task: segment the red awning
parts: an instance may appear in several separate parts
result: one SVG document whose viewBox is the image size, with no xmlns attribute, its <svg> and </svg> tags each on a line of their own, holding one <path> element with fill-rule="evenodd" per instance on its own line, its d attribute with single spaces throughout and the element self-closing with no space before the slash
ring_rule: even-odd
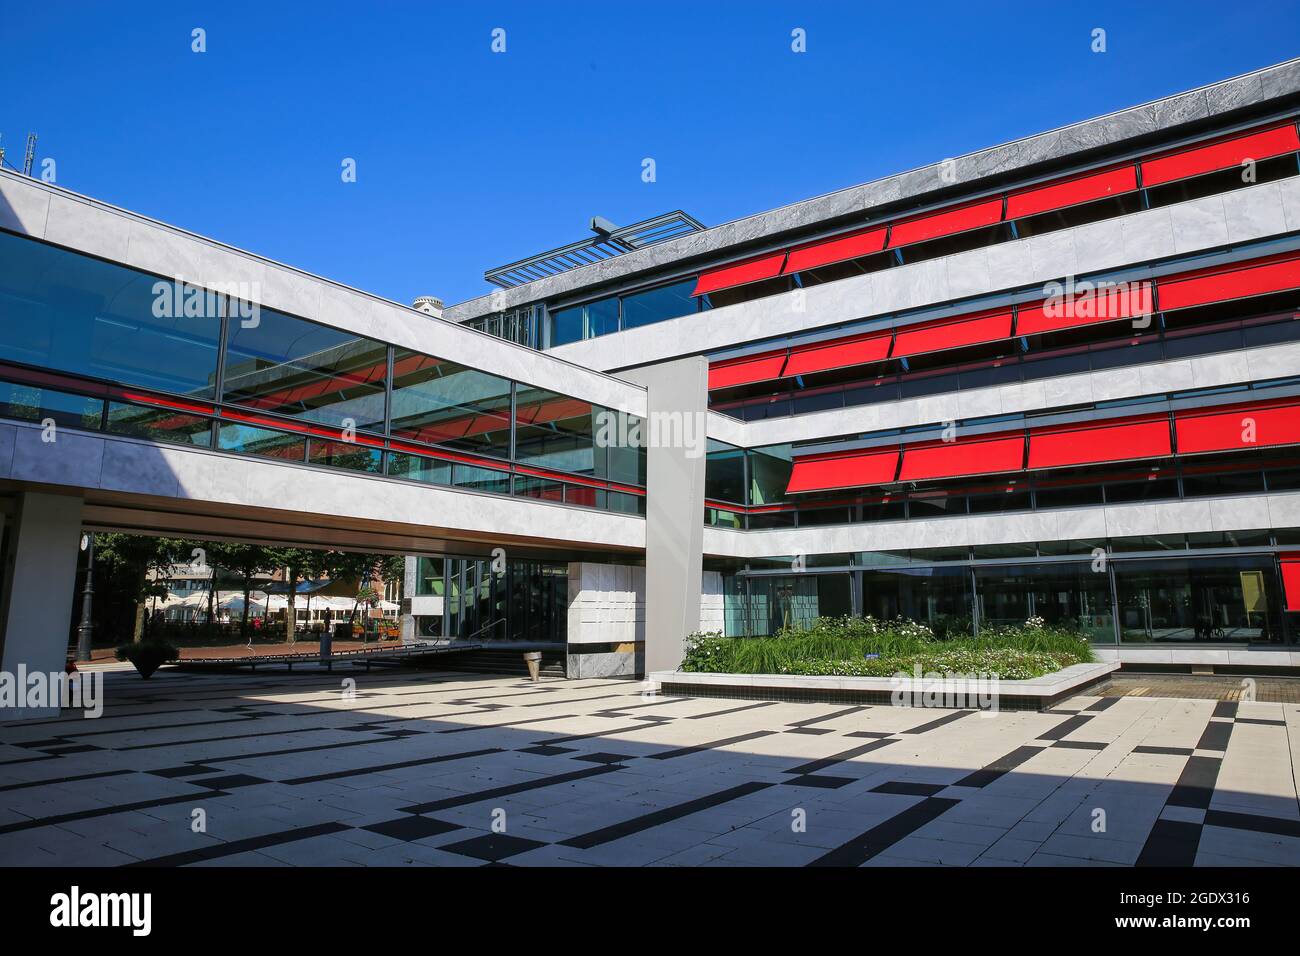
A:
<svg viewBox="0 0 1300 956">
<path fill-rule="evenodd" d="M 881 361 L 889 355 L 892 331 L 874 332 L 793 347 L 781 377 L 787 377 Z"/>
<path fill-rule="evenodd" d="M 899 480 L 910 481 L 1023 470 L 1025 441 L 1022 433 L 1011 436 L 1006 435 L 974 438 L 949 442 L 926 442 L 904 447 Z"/>
<path fill-rule="evenodd" d="M 1008 195 L 1006 218 L 1012 220 L 1085 203 L 1137 190 L 1136 166 L 1125 166 L 1119 168 L 1086 174 L 1016 191 Z"/>
<path fill-rule="evenodd" d="M 839 237 L 791 249 L 783 271 L 786 275 L 883 251 L 887 229 L 883 225 Z"/>
<path fill-rule="evenodd" d="M 774 277 L 780 274 L 787 254 L 784 251 L 707 271 L 700 275 L 692 295 L 697 296 L 720 290 Z"/>
<path fill-rule="evenodd" d="M 944 209 L 895 222 L 891 226 L 889 246 L 893 248 L 996 224 L 1002 220 L 1002 199 L 997 198 Z"/>
<path fill-rule="evenodd" d="M 1141 162 L 1143 185 L 1148 187 L 1206 173 L 1241 165 L 1246 159 L 1258 160 L 1300 150 L 1300 139 L 1293 121 L 1264 130 L 1238 134 L 1205 144 L 1188 147 Z"/>
<path fill-rule="evenodd" d="M 895 480 L 900 452 L 895 446 L 885 449 L 856 450 L 815 455 L 795 459 L 787 490 L 790 494 L 866 486 L 888 484 Z"/>
<path fill-rule="evenodd" d="M 1029 335 L 1119 320 L 1151 315 L 1154 309 L 1150 281 L 1128 284 L 1120 284 L 1083 293 L 1019 307 L 1017 311 L 1016 335 Z"/>
<path fill-rule="evenodd" d="M 713 390 L 779 378 L 786 361 L 787 353 L 785 349 L 777 351 L 739 357 L 710 364 L 708 375 L 708 389 Z"/>
<path fill-rule="evenodd" d="M 1285 606 L 1287 611 L 1300 611 L 1300 553 L 1292 552 L 1281 552 L 1279 556 L 1285 595 Z"/>
<path fill-rule="evenodd" d="M 1174 413 L 1179 454 L 1190 454 L 1292 444 L 1300 444 L 1300 401 L 1283 403 L 1264 403 L 1239 405 L 1230 409 L 1188 410 Z"/>
<path fill-rule="evenodd" d="M 1128 460 L 1166 457 L 1172 454 L 1168 415 L 1158 415 L 1112 423 L 1089 423 L 1030 430 L 1028 468 L 1035 469 Z"/>
<path fill-rule="evenodd" d="M 898 329 L 892 353 L 893 358 L 1010 338 L 1012 312 L 1007 308 L 919 324 Z"/>
<path fill-rule="evenodd" d="M 1300 288 L 1300 253 L 1291 252 L 1255 260 L 1175 275 L 1157 280 L 1161 311 L 1169 311 L 1194 306 Z"/>
</svg>

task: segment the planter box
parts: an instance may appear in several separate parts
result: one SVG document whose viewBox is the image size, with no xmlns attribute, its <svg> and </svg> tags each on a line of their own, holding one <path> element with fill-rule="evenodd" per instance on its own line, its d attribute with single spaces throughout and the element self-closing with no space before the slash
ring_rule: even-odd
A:
<svg viewBox="0 0 1300 956">
<path fill-rule="evenodd" d="M 1113 661 L 1074 665 L 1032 680 L 979 682 L 883 677 L 851 677 L 757 674 L 694 673 L 667 671 L 650 673 L 649 679 L 659 693 L 672 696 L 720 697 L 728 698 L 863 704 L 901 704 L 905 706 L 971 707 L 985 701 L 1002 710 L 1041 710 L 1107 680 L 1120 665 Z"/>
</svg>

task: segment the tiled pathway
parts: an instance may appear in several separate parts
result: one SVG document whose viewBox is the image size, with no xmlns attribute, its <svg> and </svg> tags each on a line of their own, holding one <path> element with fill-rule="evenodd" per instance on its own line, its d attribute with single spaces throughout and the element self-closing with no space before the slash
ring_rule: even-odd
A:
<svg viewBox="0 0 1300 956">
<path fill-rule="evenodd" d="M 297 676 L 160 673 L 146 684 L 127 671 L 108 674 L 107 711 L 98 721 L 73 717 L 0 725 L 0 864 L 161 865 L 785 865 L 1300 865 L 1300 805 L 1297 801 L 1300 707 L 1294 704 L 1132 697 L 1077 697 L 1048 712 L 976 712 L 641 696 L 640 684 L 608 680 L 526 682 L 511 678 L 409 671 Z M 356 697 L 343 695 L 343 677 L 355 679 Z"/>
</svg>

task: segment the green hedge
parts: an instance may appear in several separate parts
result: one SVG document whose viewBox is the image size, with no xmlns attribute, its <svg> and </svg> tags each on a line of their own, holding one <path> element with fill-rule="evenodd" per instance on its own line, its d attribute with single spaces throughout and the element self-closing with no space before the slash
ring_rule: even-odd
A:
<svg viewBox="0 0 1300 956">
<path fill-rule="evenodd" d="M 979 637 L 936 638 L 925 625 L 900 619 L 884 623 L 868 618 L 818 618 L 803 628 L 785 628 L 777 636 L 760 638 L 726 638 L 716 632 L 689 635 L 681 670 L 700 673 L 795 674 L 830 676 L 891 676 L 898 672 L 912 673 L 918 664 L 924 672 L 942 672 L 995 674 L 1006 680 L 1030 679 L 1074 664 L 1095 661 L 1088 639 L 1080 634 L 1046 626 L 1037 618 L 1019 626 L 983 630 Z"/>
</svg>

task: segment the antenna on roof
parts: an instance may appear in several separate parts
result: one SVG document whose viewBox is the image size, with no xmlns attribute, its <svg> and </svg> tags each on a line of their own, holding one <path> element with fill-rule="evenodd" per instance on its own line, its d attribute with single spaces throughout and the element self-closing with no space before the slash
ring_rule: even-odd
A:
<svg viewBox="0 0 1300 956">
<path fill-rule="evenodd" d="M 37 139 L 35 132 L 28 134 L 24 161 L 23 172 L 24 175 L 31 176 L 31 170 L 34 162 L 35 146 Z"/>
</svg>

